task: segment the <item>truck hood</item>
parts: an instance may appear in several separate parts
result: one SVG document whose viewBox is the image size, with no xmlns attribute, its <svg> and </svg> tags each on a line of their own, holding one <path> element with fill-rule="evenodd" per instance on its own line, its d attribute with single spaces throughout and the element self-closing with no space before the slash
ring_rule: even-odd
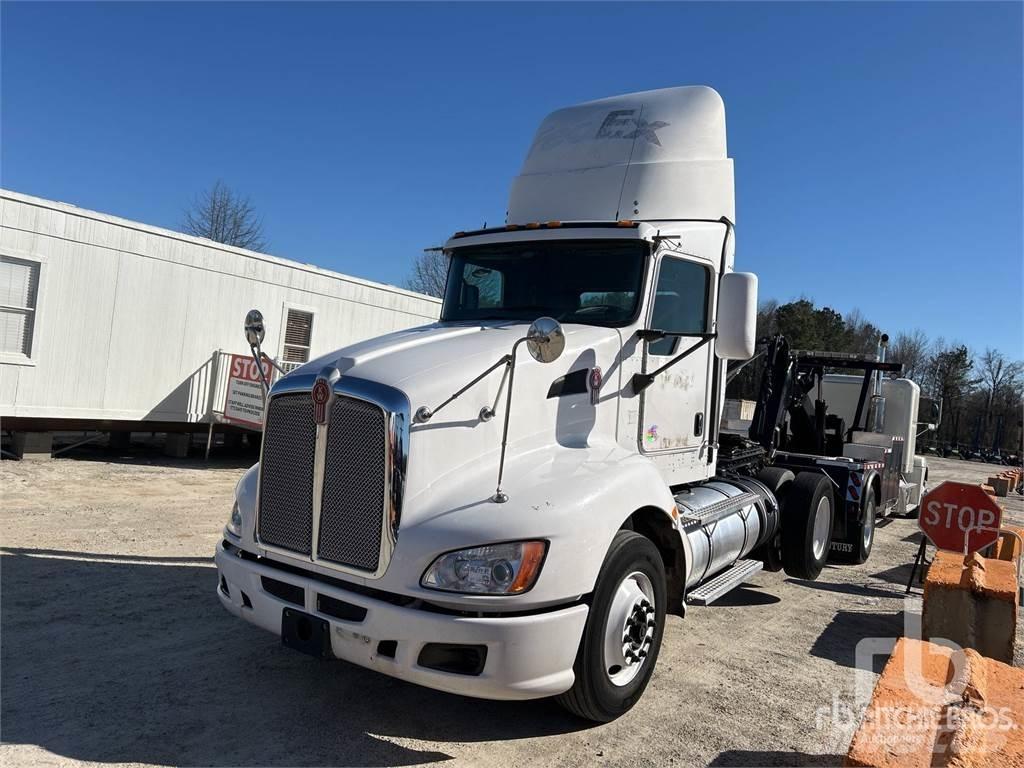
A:
<svg viewBox="0 0 1024 768">
<path fill-rule="evenodd" d="M 616 403 L 621 386 L 622 335 L 618 329 L 572 324 L 563 326 L 566 339 L 565 351 L 554 363 L 537 363 L 522 344 L 517 353 L 508 440 L 510 462 L 540 446 L 584 447 L 603 437 L 614 443 L 617 417 Z M 343 348 L 313 360 L 295 372 L 314 375 L 327 365 L 337 367 L 343 379 L 348 376 L 389 385 L 406 394 L 412 415 L 423 405 L 433 410 L 512 350 L 513 344 L 525 335 L 529 326 L 526 322 L 495 322 L 470 324 L 434 324 L 390 334 Z M 432 488 L 436 490 L 454 472 L 462 489 L 477 476 L 486 475 L 485 484 L 493 484 L 505 415 L 508 380 L 506 368 L 501 365 L 425 423 L 412 424 L 410 432 L 410 458 L 406 487 L 406 513 L 415 516 L 413 498 Z M 603 380 L 596 401 L 590 394 L 590 373 L 600 367 Z M 495 409 L 495 417 L 486 421 L 480 418 L 483 407 Z M 564 383 L 563 378 L 573 372 L 581 372 Z"/>
<path fill-rule="evenodd" d="M 516 341 L 526 335 L 530 324 L 523 322 L 493 322 L 489 323 L 433 324 L 396 332 L 348 346 L 310 361 L 295 372 L 314 375 L 326 366 L 336 367 L 343 376 L 352 376 L 389 385 L 403 391 L 409 398 L 414 410 L 420 405 L 436 406 L 510 351 Z M 551 380 L 581 367 L 589 368 L 596 364 L 596 358 L 586 365 L 586 352 L 608 347 L 622 347 L 617 329 L 582 325 L 565 325 L 566 345 L 563 355 L 553 363 L 542 365 L 533 360 L 523 347 L 517 355 L 517 391 L 526 377 L 524 369 L 539 368 Z M 501 378 L 501 368 L 477 387 Z M 422 398 L 439 397 L 438 402 L 419 402 Z"/>
</svg>

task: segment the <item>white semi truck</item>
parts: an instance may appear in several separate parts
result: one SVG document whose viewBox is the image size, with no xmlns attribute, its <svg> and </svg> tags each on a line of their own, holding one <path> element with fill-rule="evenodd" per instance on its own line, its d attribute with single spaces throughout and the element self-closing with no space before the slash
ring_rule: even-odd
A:
<svg viewBox="0 0 1024 768">
<path fill-rule="evenodd" d="M 876 513 L 911 510 L 923 487 L 924 464 L 904 459 L 898 444 L 914 433 L 916 414 L 886 423 L 880 386 L 866 370 L 853 424 L 845 431 L 819 405 L 810 421 L 798 418 L 801 402 L 831 363 L 793 353 L 776 339 L 750 435 L 725 435 L 719 429 L 730 362 L 750 359 L 755 351 L 756 277 L 734 271 L 734 192 L 721 97 L 708 87 L 678 87 L 599 100 L 556 111 L 543 121 L 511 191 L 506 226 L 457 233 L 443 246 L 451 265 L 440 322 L 355 344 L 314 360 L 277 381 L 268 394 L 261 459 L 238 483 L 234 508 L 216 553 L 219 600 L 229 611 L 282 637 L 284 644 L 318 656 L 340 659 L 436 689 L 483 698 L 524 699 L 553 696 L 583 718 L 607 722 L 638 701 L 656 664 L 667 616 L 712 601 L 765 567 L 815 579 L 830 553 L 857 562 L 869 555 Z M 245 328 L 257 354 L 263 326 L 255 313 Z M 905 405 L 889 413 L 913 412 L 917 388 L 908 382 Z"/>
</svg>

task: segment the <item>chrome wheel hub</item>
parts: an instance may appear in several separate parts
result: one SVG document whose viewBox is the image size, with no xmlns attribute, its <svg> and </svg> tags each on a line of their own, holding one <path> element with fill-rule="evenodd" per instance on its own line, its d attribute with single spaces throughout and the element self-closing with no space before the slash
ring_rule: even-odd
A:
<svg viewBox="0 0 1024 768">
<path fill-rule="evenodd" d="M 612 600 L 606 624 L 604 643 L 604 659 L 606 672 L 611 682 L 617 686 L 627 685 L 637 676 L 649 656 L 656 628 L 656 611 L 653 587 L 649 578 L 641 572 L 634 572 L 627 575 L 619 585 Z"/>
<path fill-rule="evenodd" d="M 865 519 L 863 529 L 863 543 L 865 550 L 870 547 L 872 541 L 875 522 L 875 507 L 873 501 L 867 505 L 865 512 Z"/>
<path fill-rule="evenodd" d="M 823 556 L 829 545 L 828 539 L 830 526 L 831 506 L 827 497 L 822 497 L 819 501 L 815 514 L 814 521 L 812 548 L 813 555 L 816 560 L 820 560 Z"/>
</svg>

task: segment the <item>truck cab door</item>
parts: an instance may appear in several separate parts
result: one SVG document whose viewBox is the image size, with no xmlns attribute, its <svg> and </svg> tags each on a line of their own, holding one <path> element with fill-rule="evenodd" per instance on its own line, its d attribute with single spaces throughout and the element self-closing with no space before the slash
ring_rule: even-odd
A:
<svg viewBox="0 0 1024 768">
<path fill-rule="evenodd" d="M 658 463 L 669 483 L 684 482 L 707 475 L 705 450 L 708 432 L 708 384 L 710 380 L 713 346 L 709 342 L 659 375 L 641 394 L 639 448 Z M 694 259 L 665 254 L 659 259 L 655 279 L 655 291 L 646 327 L 676 334 L 689 334 L 696 336 L 709 332 L 713 272 L 709 265 Z M 696 342 L 696 338 L 674 335 L 646 343 L 643 353 L 643 373 L 651 373 Z"/>
</svg>

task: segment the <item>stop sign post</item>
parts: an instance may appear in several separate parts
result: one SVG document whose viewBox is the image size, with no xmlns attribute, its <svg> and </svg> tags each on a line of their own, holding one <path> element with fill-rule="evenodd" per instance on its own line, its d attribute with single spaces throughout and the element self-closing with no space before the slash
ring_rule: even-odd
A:
<svg viewBox="0 0 1024 768">
<path fill-rule="evenodd" d="M 946 481 L 926 494 L 921 503 L 919 519 L 919 527 L 937 548 L 967 554 L 976 552 L 996 542 L 998 538 L 1002 511 L 998 504 L 977 485 Z"/>
</svg>

